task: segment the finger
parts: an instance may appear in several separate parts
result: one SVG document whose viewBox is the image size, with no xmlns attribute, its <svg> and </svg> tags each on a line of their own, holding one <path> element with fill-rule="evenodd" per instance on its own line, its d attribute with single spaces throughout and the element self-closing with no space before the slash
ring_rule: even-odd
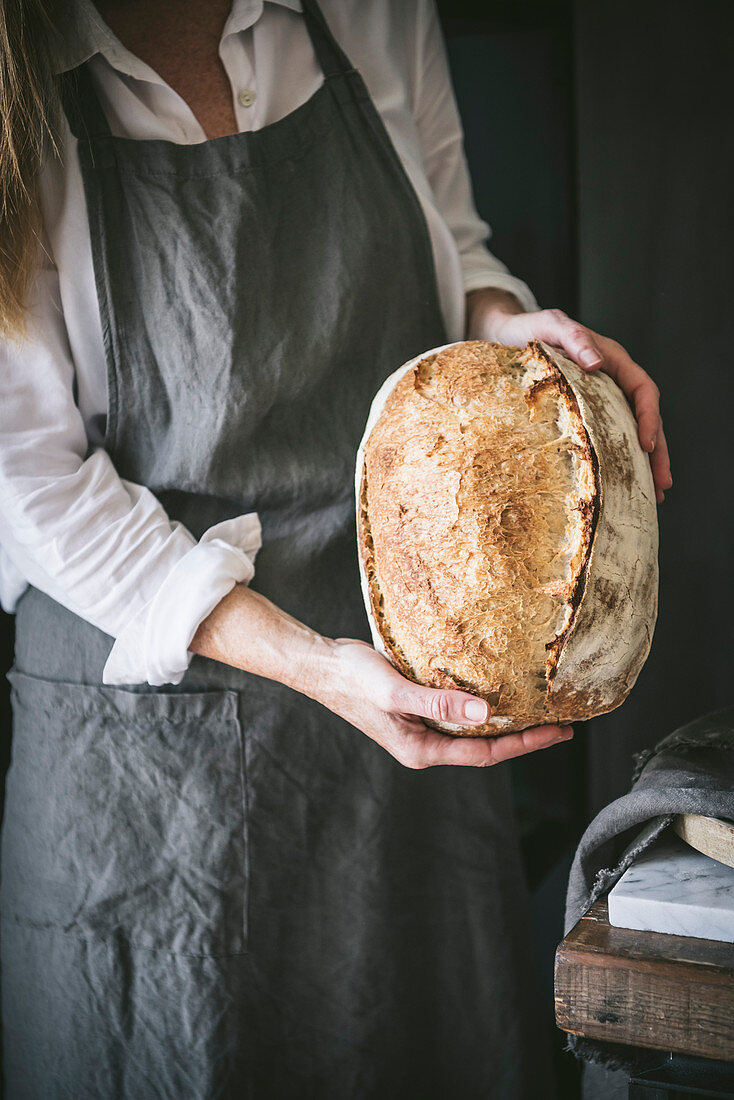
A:
<svg viewBox="0 0 734 1100">
<path fill-rule="evenodd" d="M 665 434 L 661 426 L 657 439 L 656 447 L 650 458 L 656 494 L 657 503 L 662 503 L 664 496 L 664 491 L 670 489 L 673 483 L 670 466 L 670 461 Z"/>
<path fill-rule="evenodd" d="M 535 337 L 561 348 L 569 357 L 586 370 L 597 370 L 603 364 L 604 356 L 597 339 L 596 334 L 580 323 L 569 318 L 562 310 L 550 309 L 533 315 L 533 333 Z"/>
<path fill-rule="evenodd" d="M 659 404 L 660 396 L 658 388 L 653 380 L 642 367 L 633 360 L 622 346 L 613 341 L 603 337 L 598 337 L 598 341 L 604 353 L 604 371 L 612 377 L 631 403 L 638 423 L 638 435 L 642 448 L 651 454 L 654 450 L 662 427 Z"/>
<path fill-rule="evenodd" d="M 416 716 L 437 722 L 461 725 L 480 725 L 487 721 L 490 715 L 490 708 L 484 700 L 465 692 L 420 687 L 402 679 L 391 694 L 391 709 L 397 713 Z"/>
<path fill-rule="evenodd" d="M 659 409 L 659 390 L 652 380 L 641 368 L 637 368 L 640 372 L 641 376 L 629 391 L 618 381 L 624 391 L 631 400 L 638 424 L 638 435 L 641 445 L 648 453 L 652 453 L 655 449 L 662 426 L 662 421 Z M 630 377 L 631 371 L 625 376 Z"/>
<path fill-rule="evenodd" d="M 554 725 L 544 725 L 516 733 L 502 736 L 495 739 L 495 746 L 494 763 L 500 762 L 546 748 L 558 743 L 571 740 L 574 735 L 573 728 L 569 725 L 560 726 Z"/>
<path fill-rule="evenodd" d="M 422 768 L 444 765 L 482 767 L 490 766 L 515 757 L 539 750 L 572 738 L 574 733 L 570 726 L 547 725 L 507 735 L 484 738 L 451 737 L 427 729 L 422 737 L 414 738 L 404 754 L 410 761 L 408 766 Z"/>
</svg>

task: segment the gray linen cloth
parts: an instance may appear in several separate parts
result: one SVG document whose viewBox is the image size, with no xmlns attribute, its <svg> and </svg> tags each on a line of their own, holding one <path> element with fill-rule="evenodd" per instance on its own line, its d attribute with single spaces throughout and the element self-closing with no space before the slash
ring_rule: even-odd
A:
<svg viewBox="0 0 734 1100">
<path fill-rule="evenodd" d="M 566 904 L 565 928 L 567 933 L 598 898 L 607 892 L 636 858 L 654 843 L 676 814 L 689 813 L 734 820 L 734 710 L 732 706 L 697 719 L 669 734 L 653 750 L 647 750 L 637 757 L 630 791 L 604 808 L 588 826 L 579 844 L 570 873 Z M 568 1046 L 578 1057 L 615 1069 L 632 1067 L 636 1058 L 632 1048 L 594 1042 L 569 1036 Z"/>
</svg>

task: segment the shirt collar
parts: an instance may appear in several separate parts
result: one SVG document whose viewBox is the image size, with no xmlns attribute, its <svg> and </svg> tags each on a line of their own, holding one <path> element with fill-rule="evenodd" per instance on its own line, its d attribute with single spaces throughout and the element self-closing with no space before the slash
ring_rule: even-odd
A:
<svg viewBox="0 0 734 1100">
<path fill-rule="evenodd" d="M 104 21 L 91 0 L 74 0 L 68 30 L 58 33 L 54 46 L 54 72 L 58 74 L 74 69 L 96 54 L 102 54 L 114 68 L 133 77 L 149 81 L 161 82 L 153 70 L 128 50 L 113 33 Z M 222 39 L 250 28 L 261 16 L 265 2 L 276 3 L 295 12 L 302 12 L 302 0 L 233 0 L 232 7 L 222 33 Z"/>
</svg>

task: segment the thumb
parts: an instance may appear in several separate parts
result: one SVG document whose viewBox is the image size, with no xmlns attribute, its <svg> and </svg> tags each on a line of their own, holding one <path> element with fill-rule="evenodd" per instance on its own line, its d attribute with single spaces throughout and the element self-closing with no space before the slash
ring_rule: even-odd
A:
<svg viewBox="0 0 734 1100">
<path fill-rule="evenodd" d="M 437 722 L 450 723 L 458 725 L 480 725 L 487 721 L 491 712 L 489 706 L 484 700 L 465 692 L 449 690 L 427 688 L 416 685 L 400 687 L 394 700 L 395 709 L 404 714 L 425 718 Z"/>
</svg>

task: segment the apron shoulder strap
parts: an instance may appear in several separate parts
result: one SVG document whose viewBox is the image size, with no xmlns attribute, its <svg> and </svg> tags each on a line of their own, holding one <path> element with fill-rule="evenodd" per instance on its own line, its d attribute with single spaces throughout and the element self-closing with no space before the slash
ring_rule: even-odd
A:
<svg viewBox="0 0 734 1100">
<path fill-rule="evenodd" d="M 303 12 L 306 26 L 316 55 L 325 77 L 343 74 L 354 71 L 354 66 L 336 41 L 320 9 L 316 0 L 303 0 Z"/>
<path fill-rule="evenodd" d="M 62 74 L 60 80 L 60 90 L 63 107 L 73 134 L 80 142 L 111 135 L 109 124 L 103 111 L 91 79 L 88 61 L 76 68 Z"/>
</svg>

